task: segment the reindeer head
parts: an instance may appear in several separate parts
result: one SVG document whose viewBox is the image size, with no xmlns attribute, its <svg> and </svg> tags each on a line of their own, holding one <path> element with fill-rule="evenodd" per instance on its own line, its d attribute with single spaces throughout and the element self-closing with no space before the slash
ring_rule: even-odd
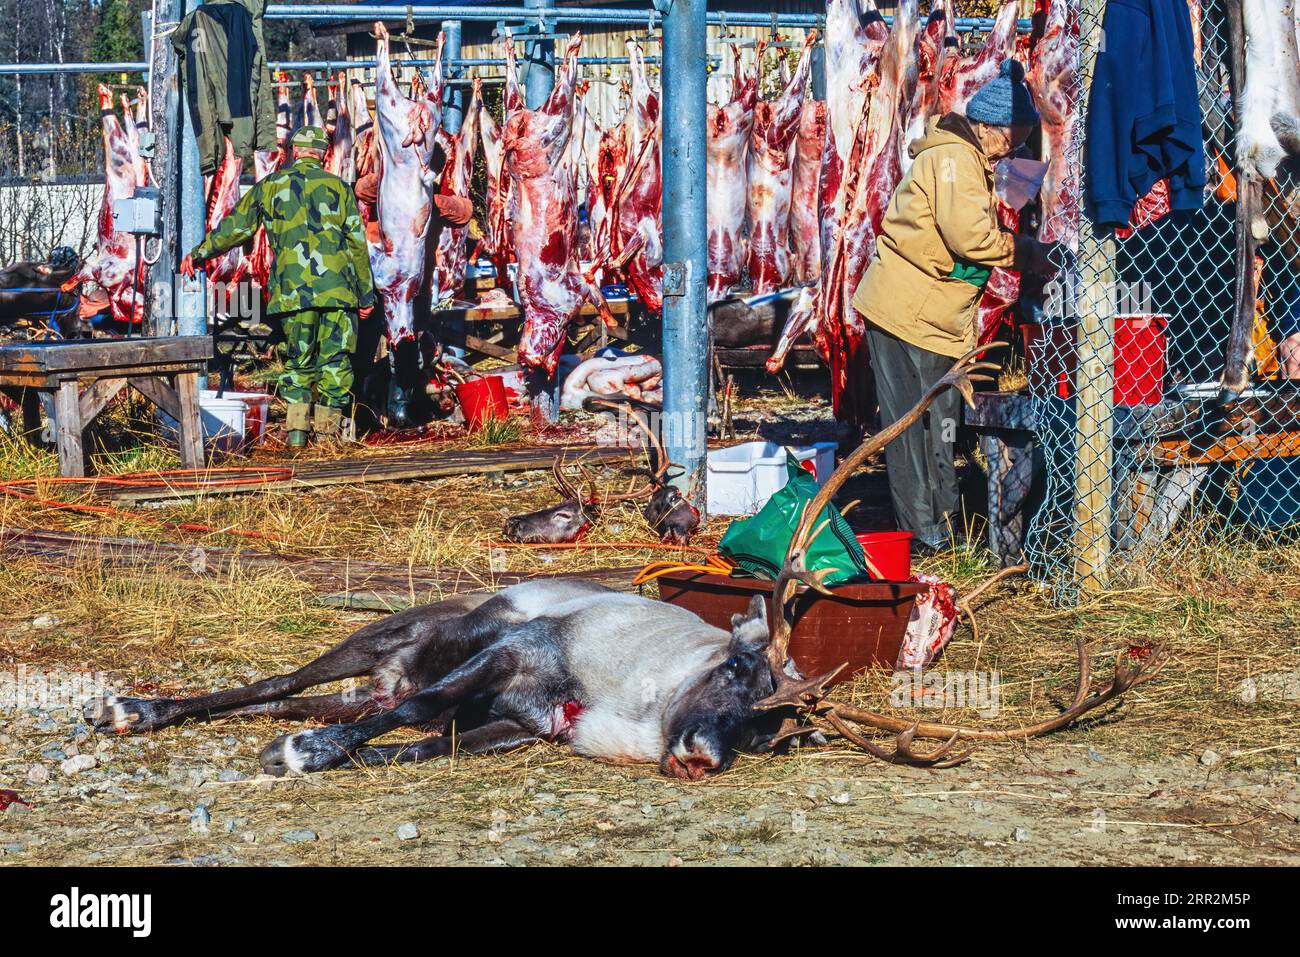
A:
<svg viewBox="0 0 1300 957">
<path fill-rule="evenodd" d="M 706 673 L 698 683 L 686 689 L 666 713 L 666 746 L 659 765 L 664 775 L 695 780 L 727 770 L 738 751 L 762 749 L 774 737 L 782 718 L 773 712 L 755 712 L 755 704 L 772 693 L 773 682 L 766 654 L 769 638 L 765 599 L 755 594 L 746 613 L 732 616 L 732 636 L 726 659 Z"/>
<path fill-rule="evenodd" d="M 595 520 L 598 514 L 597 498 L 591 486 L 584 496 L 565 477 L 561 461 L 557 459 L 553 467 L 554 482 L 563 499 L 560 503 L 538 510 L 509 517 L 505 522 L 504 535 L 509 541 L 537 544 L 560 544 L 577 540 Z"/>
</svg>

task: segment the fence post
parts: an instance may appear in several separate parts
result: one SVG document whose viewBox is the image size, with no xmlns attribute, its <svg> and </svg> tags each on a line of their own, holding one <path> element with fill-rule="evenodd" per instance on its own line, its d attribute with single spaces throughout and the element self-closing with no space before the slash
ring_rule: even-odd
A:
<svg viewBox="0 0 1300 957">
<path fill-rule="evenodd" d="M 1099 232 L 1087 224 L 1080 228 L 1081 272 L 1074 292 L 1078 316 L 1077 343 L 1075 454 L 1075 571 L 1081 590 L 1094 591 L 1106 588 L 1111 544 L 1113 405 L 1113 325 L 1116 243 L 1112 232 Z M 1105 42 L 1101 25 L 1105 0 L 1082 0 L 1083 15 L 1081 109 L 1090 91 L 1097 55 Z"/>
</svg>

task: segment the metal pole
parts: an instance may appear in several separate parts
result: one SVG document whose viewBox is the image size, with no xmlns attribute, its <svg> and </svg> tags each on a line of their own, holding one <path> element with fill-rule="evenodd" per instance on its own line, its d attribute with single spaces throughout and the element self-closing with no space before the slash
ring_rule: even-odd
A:
<svg viewBox="0 0 1300 957">
<path fill-rule="evenodd" d="M 707 256 L 706 183 L 706 130 L 700 119 L 706 114 L 706 0 L 673 0 L 663 21 L 662 110 L 664 271 L 663 338 L 664 395 L 663 438 L 669 460 L 685 470 L 674 482 L 702 513 L 706 502 L 706 429 L 709 354 L 706 305 Z"/>
<path fill-rule="evenodd" d="M 554 53 L 554 41 L 550 39 L 528 40 L 525 33 L 524 78 L 526 107 L 536 109 L 546 102 L 554 86 L 555 78 Z M 555 0 L 524 0 L 527 10 L 546 11 L 555 10 Z M 556 21 L 548 16 L 533 22 L 539 33 L 550 34 L 555 31 Z"/>
<path fill-rule="evenodd" d="M 178 73 L 174 60 L 171 72 L 167 78 L 168 86 L 182 102 L 182 121 L 178 130 L 179 158 L 178 255 L 183 257 L 202 241 L 206 230 L 205 218 L 204 183 L 200 168 L 195 121 L 190 114 L 188 98 L 180 94 Z M 206 296 L 205 276 L 200 271 L 194 281 L 178 277 L 177 304 L 177 334 L 184 336 L 207 335 Z M 188 14 L 199 6 L 201 0 L 183 0 L 183 13 Z"/>
<path fill-rule="evenodd" d="M 444 76 L 453 79 L 458 78 L 463 71 L 454 63 L 461 58 L 462 48 L 462 23 L 458 21 L 446 21 L 441 25 L 445 36 L 444 53 Z M 444 93 L 442 125 L 449 134 L 458 133 L 463 123 L 464 111 L 464 87 L 452 84 L 447 86 Z"/>
</svg>

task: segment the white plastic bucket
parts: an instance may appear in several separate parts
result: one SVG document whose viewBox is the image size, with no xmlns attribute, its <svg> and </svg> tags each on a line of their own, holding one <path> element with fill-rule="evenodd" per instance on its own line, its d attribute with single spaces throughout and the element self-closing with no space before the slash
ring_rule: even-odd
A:
<svg viewBox="0 0 1300 957">
<path fill-rule="evenodd" d="M 211 452 L 234 454 L 241 452 L 246 446 L 245 434 L 248 405 L 241 399 L 228 396 L 217 398 L 216 393 L 204 391 L 200 395 L 200 415 L 205 447 Z"/>
<path fill-rule="evenodd" d="M 264 393 L 226 391 L 219 396 L 223 400 L 235 400 L 242 401 L 246 407 L 243 425 L 241 431 L 242 436 L 241 443 L 244 448 L 249 448 L 262 442 L 265 437 L 268 417 L 270 396 Z M 214 390 L 204 390 L 200 396 L 201 405 L 218 398 Z"/>
<path fill-rule="evenodd" d="M 712 515 L 752 515 L 759 511 L 771 496 L 787 483 L 786 452 L 790 452 L 821 485 L 833 472 L 836 443 L 822 442 L 807 446 L 787 447 L 772 442 L 754 441 L 723 449 L 709 450 L 707 460 L 707 510 Z"/>
</svg>

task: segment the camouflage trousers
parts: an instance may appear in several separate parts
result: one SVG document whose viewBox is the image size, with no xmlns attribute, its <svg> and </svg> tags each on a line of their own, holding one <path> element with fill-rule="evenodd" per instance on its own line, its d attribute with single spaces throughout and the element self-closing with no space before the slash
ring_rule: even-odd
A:
<svg viewBox="0 0 1300 957">
<path fill-rule="evenodd" d="M 334 408 L 346 409 L 351 401 L 351 391 L 354 379 L 351 359 L 357 343 L 357 313 L 351 310 L 327 309 L 323 310 L 308 310 L 286 314 L 283 318 L 283 327 L 286 339 L 286 362 L 279 384 L 279 396 L 289 403 L 311 403 L 315 390 L 319 402 Z"/>
</svg>

